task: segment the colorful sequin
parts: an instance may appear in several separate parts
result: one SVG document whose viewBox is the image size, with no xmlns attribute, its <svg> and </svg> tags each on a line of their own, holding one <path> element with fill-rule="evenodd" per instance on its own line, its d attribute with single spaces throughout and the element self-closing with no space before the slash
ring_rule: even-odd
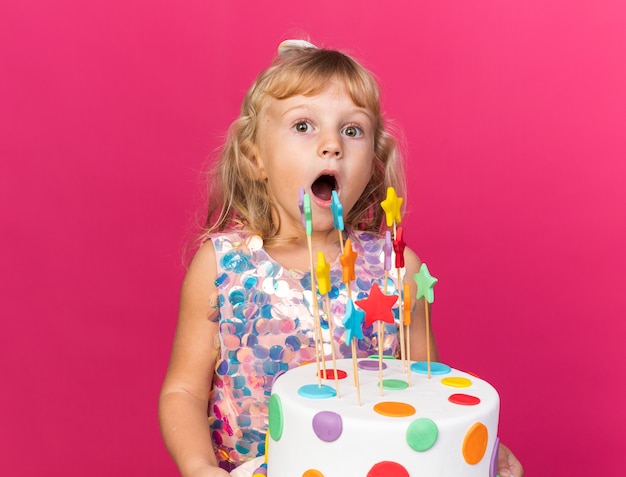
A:
<svg viewBox="0 0 626 477">
<path fill-rule="evenodd" d="M 223 468 L 229 470 L 264 453 L 269 401 L 273 379 L 286 370 L 315 360 L 314 348 L 313 311 L 310 273 L 285 269 L 267 254 L 258 236 L 235 232 L 208 236 L 214 245 L 218 266 L 216 285 L 219 291 L 218 301 L 220 310 L 219 325 L 221 346 L 209 402 L 209 420 L 217 458 Z M 337 358 L 350 357 L 350 344 L 346 342 L 346 330 L 342 322 L 345 314 L 348 297 L 342 274 L 341 260 L 337 256 L 330 264 L 330 296 L 334 335 L 331 340 L 328 315 L 321 296 L 316 292 L 321 321 L 325 355 L 331 357 L 331 342 Z M 356 280 L 351 284 L 352 297 L 356 300 L 367 297 L 374 282 L 384 289 L 384 239 L 376 235 L 359 232 L 350 234 L 353 251 L 358 253 L 355 265 Z M 363 327 L 363 338 L 357 340 L 357 356 L 364 357 L 378 352 L 377 326 Z M 397 346 L 396 323 L 385 323 L 384 354 L 393 355 Z M 388 278 L 387 293 L 396 294 L 395 282 Z M 397 307 L 393 313 L 397 320 Z"/>
</svg>

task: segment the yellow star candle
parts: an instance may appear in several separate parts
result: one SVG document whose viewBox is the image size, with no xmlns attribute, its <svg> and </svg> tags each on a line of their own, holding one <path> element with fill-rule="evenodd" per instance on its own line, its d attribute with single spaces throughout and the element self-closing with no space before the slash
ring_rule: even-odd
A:
<svg viewBox="0 0 626 477">
<path fill-rule="evenodd" d="M 326 261 L 323 252 L 318 252 L 318 259 L 316 269 L 317 283 L 320 294 L 325 297 L 326 311 L 329 325 L 330 339 L 330 343 L 333 366 L 333 373 L 336 385 L 337 397 L 340 397 L 340 394 L 338 384 L 338 376 L 334 343 L 334 326 L 329 294 L 331 289 L 330 270 L 330 266 Z M 327 378 L 327 372 L 325 369 L 324 377 Z"/>
<path fill-rule="evenodd" d="M 319 291 L 321 295 L 327 295 L 331 289 L 330 278 L 330 265 L 326 261 L 323 252 L 318 252 L 318 257 L 316 269 L 317 283 Z"/>
<path fill-rule="evenodd" d="M 388 187 L 387 190 L 386 199 L 381 202 L 381 206 L 385 212 L 386 218 L 386 223 L 388 227 L 401 222 L 401 207 L 403 199 L 398 197 L 393 187 Z"/>
</svg>

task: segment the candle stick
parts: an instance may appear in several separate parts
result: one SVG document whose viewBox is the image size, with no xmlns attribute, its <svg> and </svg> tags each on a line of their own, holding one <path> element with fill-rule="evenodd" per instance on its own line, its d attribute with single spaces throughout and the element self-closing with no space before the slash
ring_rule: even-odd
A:
<svg viewBox="0 0 626 477">
<path fill-rule="evenodd" d="M 391 233 L 388 231 L 386 231 L 385 236 L 385 240 L 383 245 L 384 261 L 384 268 L 386 273 L 385 276 L 385 288 L 387 285 L 388 272 L 391 268 L 391 255 L 393 248 L 391 237 Z"/>
<path fill-rule="evenodd" d="M 401 210 L 403 199 L 398 197 L 394 188 L 392 187 L 388 187 L 386 193 L 386 198 L 381 202 L 381 206 L 385 212 L 386 225 L 393 228 L 393 232 L 394 248 L 396 248 L 397 233 L 397 225 L 402 221 Z M 398 259 L 398 252 L 396 249 L 396 263 L 402 263 L 401 267 L 395 266 L 398 270 L 397 285 L 398 295 L 400 295 L 402 286 L 401 287 L 402 280 L 400 270 L 404 265 L 403 251 L 404 245 L 400 236 L 400 242 L 397 244 L 401 244 L 400 257 Z M 400 323 L 399 326 L 401 359 L 402 363 L 401 368 L 404 373 L 405 365 L 403 346 L 403 329 Z M 400 306 L 402 310 L 402 301 L 400 301 Z"/>
<path fill-rule="evenodd" d="M 311 202 L 309 194 L 304 193 L 304 189 L 300 188 L 300 196 L 299 205 L 302 217 L 303 225 L 306 234 L 308 247 L 311 285 L 313 311 L 314 319 L 314 339 L 316 363 L 317 367 L 318 387 L 321 387 L 320 364 L 321 360 L 325 371 L 325 362 L 323 359 L 323 348 L 321 332 L 321 327 L 319 313 L 319 306 L 317 298 L 313 260 L 313 254 L 311 238 L 313 228 L 312 225 L 312 213 Z"/>
<path fill-rule="evenodd" d="M 430 380 L 431 374 L 430 340 L 430 328 L 429 305 L 434 302 L 434 292 L 433 288 L 438 280 L 430 275 L 427 265 L 423 262 L 418 272 L 413 276 L 417 286 L 416 300 L 424 298 L 425 313 L 426 321 L 426 335 L 427 361 L 428 377 Z"/>
<path fill-rule="evenodd" d="M 388 291 L 389 272 L 391 269 L 391 258 L 393 247 L 391 237 L 391 233 L 388 231 L 386 231 L 385 236 L 385 241 L 383 245 L 384 261 L 384 268 L 385 272 L 384 277 L 384 285 L 383 289 L 386 296 Z M 384 340 L 384 329 L 381 321 L 377 322 L 379 342 L 380 341 Z M 380 377 L 382 380 L 382 353 L 379 353 L 379 371 Z"/>
<path fill-rule="evenodd" d="M 351 289 L 351 281 L 356 280 L 355 269 L 355 264 L 358 254 L 353 250 L 350 238 L 349 237 L 346 241 L 344 249 L 340 257 L 340 262 L 342 266 L 342 282 L 346 284 L 348 297 L 351 297 L 352 292 Z"/>
<path fill-rule="evenodd" d="M 397 274 L 397 290 L 400 295 L 402 279 L 401 276 L 401 271 L 405 266 L 404 255 L 405 243 L 403 239 L 403 227 L 397 227 L 396 232 L 396 236 L 393 242 L 393 246 L 395 253 L 395 263 Z M 404 328 L 401 317 L 403 316 L 402 309 L 403 311 L 403 300 L 400 298 L 399 329 L 400 352 L 401 356 L 401 369 L 403 373 L 411 364 L 407 365 L 406 360 L 404 332 Z"/>
<path fill-rule="evenodd" d="M 343 322 L 346 329 L 346 343 L 350 343 L 351 349 L 354 379 L 354 383 L 357 391 L 357 400 L 359 405 L 361 405 L 357 360 L 356 339 L 363 339 L 362 324 L 364 317 L 364 312 L 355 308 L 352 298 L 352 294 L 350 282 L 356 279 L 356 276 L 354 268 L 356 259 L 358 254 L 353 251 L 350 238 L 346 240 L 344 251 L 340 257 L 340 261 L 342 266 L 342 282 L 346 284 L 348 299 L 346 305 L 346 312 Z"/>
<path fill-rule="evenodd" d="M 387 227 L 394 227 L 394 238 L 395 236 L 395 229 L 396 225 L 400 223 L 402 218 L 401 215 L 401 206 L 404 199 L 397 197 L 394 187 L 388 187 L 386 196 L 385 200 L 381 202 L 381 206 L 385 212 Z"/>
<path fill-rule="evenodd" d="M 411 371 L 410 364 L 411 360 L 410 339 L 411 311 L 411 307 L 410 288 L 408 283 L 404 283 L 403 306 L 403 318 L 401 326 L 403 325 L 406 326 L 406 342 L 407 360 L 409 364 L 408 369 L 408 383 L 411 387 Z"/>
<path fill-rule="evenodd" d="M 364 318 L 364 311 L 355 308 L 353 300 L 349 297 L 346 304 L 346 313 L 343 321 L 346 331 L 346 343 L 350 342 L 351 348 L 354 378 L 354 382 L 357 392 L 357 399 L 358 405 L 361 405 L 360 392 L 360 386 L 358 374 L 356 342 L 357 339 L 363 339 L 362 325 Z"/>
<path fill-rule="evenodd" d="M 336 384 L 337 396 L 340 397 L 338 382 L 338 375 L 336 363 L 334 340 L 334 325 L 329 294 L 331 289 L 330 274 L 330 266 L 326 261 L 323 252 L 318 252 L 318 259 L 316 268 L 318 289 L 321 295 L 325 297 L 326 310 L 329 326 L 331 351 L 335 383 Z M 325 369 L 325 378 L 327 378 L 327 372 Z"/>
<path fill-rule="evenodd" d="M 338 231 L 339 237 L 339 241 L 342 254 L 344 250 L 343 235 L 344 226 L 343 215 L 343 209 L 339 199 L 337 191 L 333 189 L 332 194 L 332 199 L 330 207 L 331 211 L 333 215 L 333 219 L 334 229 Z"/>
<path fill-rule="evenodd" d="M 377 283 L 374 283 L 368 297 L 364 299 L 356 301 L 356 304 L 365 311 L 365 325 L 369 326 L 378 320 L 382 327 L 382 322 L 394 323 L 392 308 L 397 300 L 397 296 L 393 295 L 387 295 L 383 293 Z M 384 349 L 384 332 L 379 335 L 378 346 L 380 392 L 382 396 L 382 356 Z"/>
</svg>

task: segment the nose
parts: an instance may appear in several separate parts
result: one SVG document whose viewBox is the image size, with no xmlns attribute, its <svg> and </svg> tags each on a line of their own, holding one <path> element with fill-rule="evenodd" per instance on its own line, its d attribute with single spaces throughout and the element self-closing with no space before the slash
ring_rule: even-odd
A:
<svg viewBox="0 0 626 477">
<path fill-rule="evenodd" d="M 320 157 L 329 159 L 333 158 L 337 159 L 342 157 L 342 143 L 339 134 L 333 133 L 329 133 L 320 138 L 319 149 L 319 153 Z"/>
</svg>

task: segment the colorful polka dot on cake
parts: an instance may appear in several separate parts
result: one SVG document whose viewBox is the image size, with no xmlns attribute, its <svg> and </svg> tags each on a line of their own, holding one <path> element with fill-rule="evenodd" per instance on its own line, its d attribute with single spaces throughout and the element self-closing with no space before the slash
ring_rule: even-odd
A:
<svg viewBox="0 0 626 477">
<path fill-rule="evenodd" d="M 358 368 L 363 370 L 372 371 L 378 371 L 379 369 L 379 362 L 372 359 L 365 359 L 367 360 L 362 360 L 358 362 Z M 386 362 L 385 364 L 383 361 L 382 366 L 383 370 L 387 368 Z"/>
<path fill-rule="evenodd" d="M 319 471 L 315 469 L 309 469 L 302 474 L 302 477 L 324 477 L 324 474 L 323 474 Z"/>
<path fill-rule="evenodd" d="M 344 371 L 340 369 L 335 370 L 331 368 L 327 368 L 326 370 L 320 370 L 320 376 L 322 379 L 326 379 L 331 380 L 335 379 L 335 373 L 337 378 L 338 379 L 344 379 L 347 377 L 347 373 Z"/>
<path fill-rule="evenodd" d="M 451 367 L 445 364 L 437 362 L 430 362 L 430 373 L 433 375 L 443 375 L 451 373 Z M 425 361 L 419 361 L 411 364 L 411 370 L 418 373 L 423 374 L 428 374 L 429 363 Z"/>
<path fill-rule="evenodd" d="M 399 379 L 385 379 L 382 383 L 383 389 L 396 390 L 400 390 L 405 389 L 408 387 L 408 383 L 406 381 Z"/>
<path fill-rule="evenodd" d="M 438 438 L 439 432 L 437 425 L 431 419 L 425 418 L 421 418 L 412 422 L 409 426 L 406 432 L 406 440 L 409 446 L 414 450 L 418 452 L 424 452 L 430 449 L 436 442 Z"/>
<path fill-rule="evenodd" d="M 384 461 L 378 463 L 373 466 L 371 470 L 367 473 L 367 477 L 410 477 L 408 471 L 401 465 L 395 462 Z"/>
<path fill-rule="evenodd" d="M 488 431 L 485 425 L 481 423 L 476 423 L 471 428 L 466 435 L 463 444 L 463 455 L 467 463 L 473 465 L 481 461 L 486 451 L 488 440 Z"/>
<path fill-rule="evenodd" d="M 462 377 L 448 377 L 441 379 L 441 383 L 446 386 L 458 388 L 463 388 L 470 387 L 472 383 L 470 379 Z"/>
<path fill-rule="evenodd" d="M 398 402 L 393 402 L 385 401 L 376 404 L 373 409 L 379 414 L 390 417 L 407 417 L 415 414 L 416 410 L 412 405 L 406 403 Z"/>
<path fill-rule="evenodd" d="M 471 395 L 460 393 L 456 393 L 458 394 L 453 394 L 448 397 L 448 401 L 455 404 L 461 405 L 472 406 L 480 404 L 480 398 Z"/>
<path fill-rule="evenodd" d="M 349 360 L 338 360 L 337 369 L 345 370 L 347 377 L 340 382 L 341 396 L 308 396 L 302 393 L 302 388 L 309 388 L 317 392 L 326 385 L 319 384 L 315 366 L 305 366 L 288 371 L 273 382 L 272 396 L 281 396 L 273 405 L 274 411 L 281 414 L 276 424 L 280 429 L 274 433 L 272 414 L 270 410 L 268 465 L 270 477 L 426 477 L 436 475 L 440 477 L 494 477 L 493 470 L 497 461 L 497 434 L 499 398 L 495 389 L 482 379 L 444 365 L 439 367 L 446 375 L 433 380 L 410 365 L 411 386 L 399 359 L 385 359 L 386 369 L 378 370 L 378 363 L 372 359 L 362 359 L 355 365 Z M 361 401 L 357 401 L 354 373 L 358 369 Z M 364 369 L 360 363 L 375 363 L 370 369 Z"/>
<path fill-rule="evenodd" d="M 312 426 L 314 431 L 318 438 L 325 442 L 332 442 L 338 439 L 342 432 L 343 423 L 340 415 L 331 411 L 323 411 L 318 413 L 313 417 Z"/>
</svg>

